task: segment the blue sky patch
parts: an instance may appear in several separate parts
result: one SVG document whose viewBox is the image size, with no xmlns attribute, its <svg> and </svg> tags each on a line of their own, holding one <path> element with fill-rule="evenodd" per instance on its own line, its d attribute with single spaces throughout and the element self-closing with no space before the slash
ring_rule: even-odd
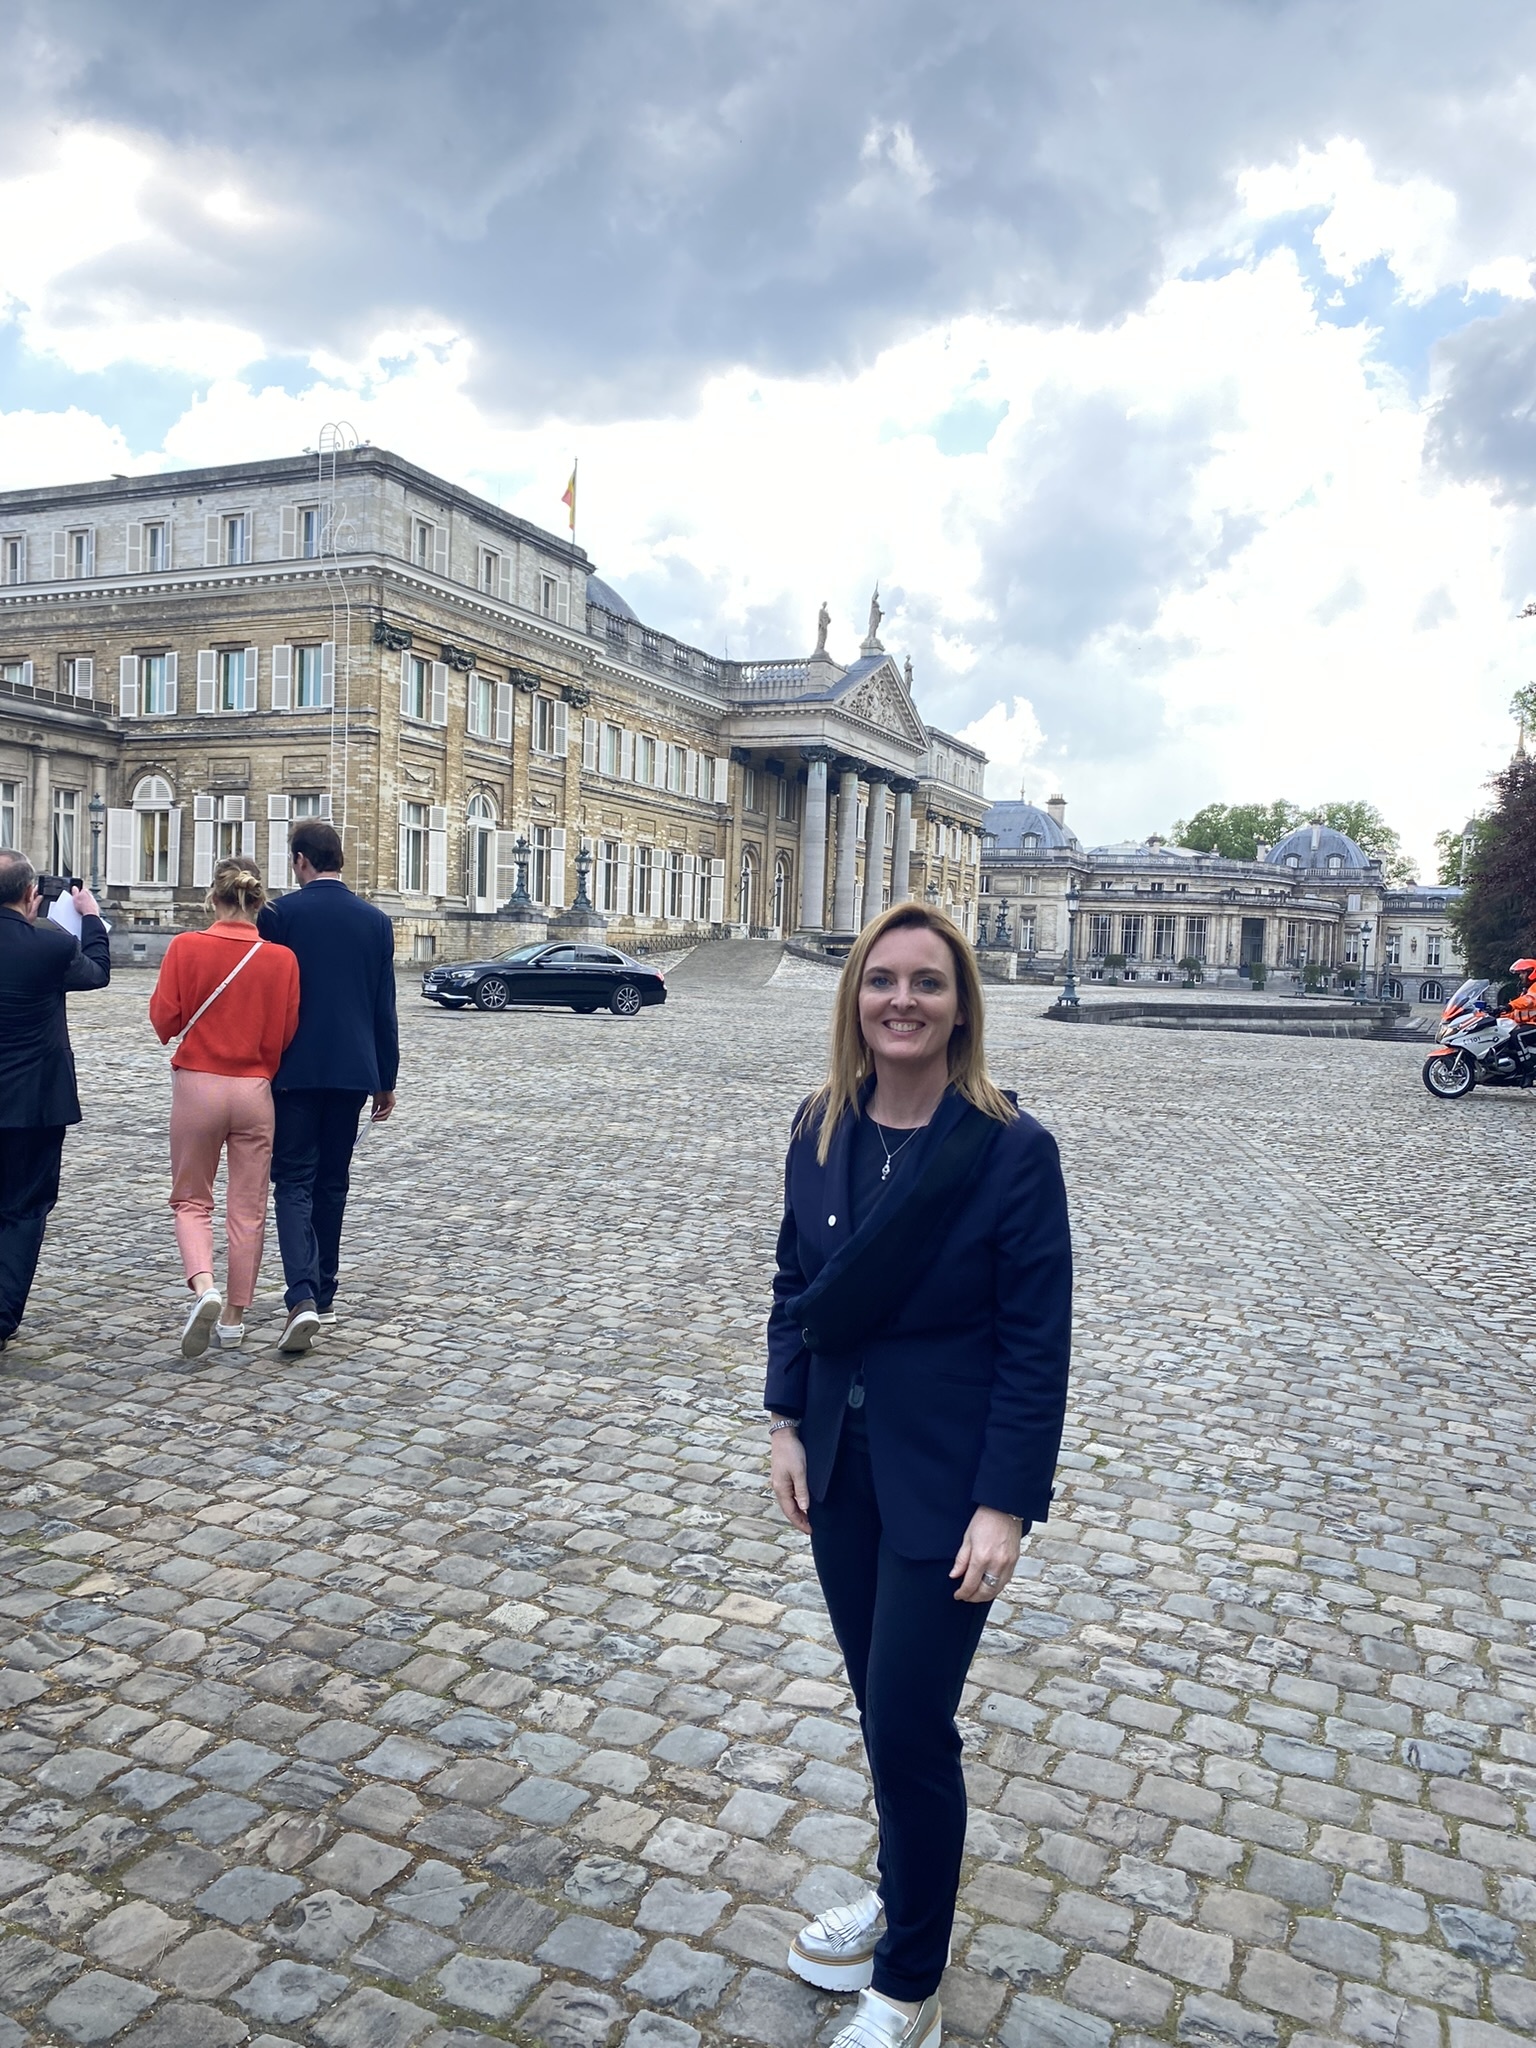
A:
<svg viewBox="0 0 1536 2048">
<path fill-rule="evenodd" d="M 0 322 L 0 403 L 6 411 L 61 412 L 73 407 L 98 417 L 122 431 L 133 457 L 158 450 L 170 429 L 208 388 L 210 380 L 132 363 L 115 364 L 100 372 L 75 372 L 54 357 L 34 352 L 26 345 L 16 322 Z"/>
</svg>

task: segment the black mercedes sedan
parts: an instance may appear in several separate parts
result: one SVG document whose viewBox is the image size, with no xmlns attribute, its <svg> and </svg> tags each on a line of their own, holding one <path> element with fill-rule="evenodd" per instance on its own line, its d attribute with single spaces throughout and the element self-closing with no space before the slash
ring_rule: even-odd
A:
<svg viewBox="0 0 1536 2048">
<path fill-rule="evenodd" d="M 523 1005 L 562 1006 L 587 1015 L 604 1005 L 617 1016 L 632 1017 L 644 1007 L 666 1002 L 664 973 L 608 947 L 592 943 L 544 942 L 528 944 L 489 961 L 436 966 L 423 973 L 421 996 L 448 1008 L 463 1008 L 471 1004 L 490 1012 Z"/>
</svg>

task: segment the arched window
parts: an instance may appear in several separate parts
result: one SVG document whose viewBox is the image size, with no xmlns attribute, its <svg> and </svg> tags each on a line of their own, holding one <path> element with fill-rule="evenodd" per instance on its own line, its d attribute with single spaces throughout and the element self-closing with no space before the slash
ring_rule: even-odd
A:
<svg viewBox="0 0 1536 2048">
<path fill-rule="evenodd" d="M 497 901 L 497 878 L 496 845 L 497 807 L 489 793 L 478 792 L 470 797 L 466 810 L 466 890 L 472 911 L 484 913 L 495 909 Z"/>
<path fill-rule="evenodd" d="M 1296 855 L 1286 856 L 1285 865 L 1291 869 L 1299 869 L 1301 865 L 1300 858 Z"/>
<path fill-rule="evenodd" d="M 1421 983 L 1418 996 L 1419 1002 L 1441 1004 L 1446 999 L 1442 982 L 1429 980 Z"/>
<path fill-rule="evenodd" d="M 781 937 L 788 929 L 791 898 L 791 863 L 788 853 L 779 853 L 775 863 L 773 897 L 773 930 Z"/>
<path fill-rule="evenodd" d="M 1020 842 L 1021 851 L 1037 851 L 1041 843 L 1040 836 L 1036 833 L 1031 832 L 1023 835 Z"/>
<path fill-rule="evenodd" d="M 750 848 L 743 849 L 739 870 L 737 922 L 749 930 L 755 921 L 757 860 L 754 850 Z"/>
<path fill-rule="evenodd" d="M 1328 871 L 1340 871 L 1344 865 L 1343 857 L 1337 854 L 1332 854 L 1327 857 L 1326 864 Z"/>
<path fill-rule="evenodd" d="M 168 780 L 156 773 L 142 777 L 134 789 L 132 800 L 135 830 L 134 881 L 143 884 L 176 884 L 178 880 L 178 837 L 179 813 L 172 804 L 173 791 Z"/>
</svg>

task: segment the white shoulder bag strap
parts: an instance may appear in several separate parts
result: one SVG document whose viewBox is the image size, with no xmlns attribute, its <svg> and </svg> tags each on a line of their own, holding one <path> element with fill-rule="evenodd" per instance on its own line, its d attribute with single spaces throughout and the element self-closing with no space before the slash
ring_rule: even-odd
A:
<svg viewBox="0 0 1536 2048">
<path fill-rule="evenodd" d="M 265 942 L 259 938 L 246 947 L 241 959 L 226 977 L 202 1003 L 174 1042 L 174 1049 L 179 1049 L 196 1024 L 238 976 Z"/>
</svg>

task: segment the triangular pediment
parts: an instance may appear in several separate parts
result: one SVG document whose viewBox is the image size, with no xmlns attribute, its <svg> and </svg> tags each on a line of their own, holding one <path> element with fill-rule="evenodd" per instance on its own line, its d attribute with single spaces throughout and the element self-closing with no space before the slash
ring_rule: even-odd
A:
<svg viewBox="0 0 1536 2048">
<path fill-rule="evenodd" d="M 899 669 L 889 656 L 879 656 L 856 663 L 831 698 L 839 710 L 862 719 L 883 732 L 901 738 L 916 747 L 926 747 L 927 734 L 908 693 Z"/>
</svg>

